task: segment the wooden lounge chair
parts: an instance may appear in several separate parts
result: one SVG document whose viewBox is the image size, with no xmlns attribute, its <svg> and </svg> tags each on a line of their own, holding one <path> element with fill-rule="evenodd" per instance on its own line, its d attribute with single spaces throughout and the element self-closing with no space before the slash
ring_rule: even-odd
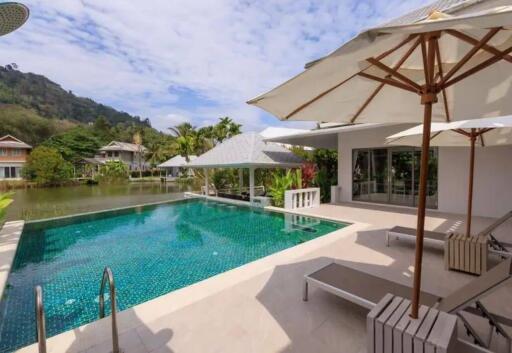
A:
<svg viewBox="0 0 512 353">
<path fill-rule="evenodd" d="M 421 293 L 421 304 L 428 306 L 447 313 L 457 315 L 463 322 L 469 336 L 473 338 L 477 345 L 488 348 L 490 344 L 490 339 L 486 340 L 479 335 L 473 328 L 462 313 L 464 311 L 486 318 L 489 322 L 491 329 L 502 335 L 506 339 L 509 352 L 512 340 L 501 325 L 512 326 L 512 320 L 490 312 L 486 309 L 479 299 L 494 291 L 512 277 L 512 259 L 508 258 L 489 271 L 444 298 L 425 291 Z M 306 276 L 303 289 L 303 300 L 308 301 L 308 287 L 312 285 L 338 296 L 353 303 L 371 310 L 387 293 L 404 298 L 409 298 L 411 293 L 411 287 L 396 282 L 378 277 L 334 262 Z"/>
<path fill-rule="evenodd" d="M 479 235 L 486 235 L 488 239 L 489 252 L 505 257 L 509 257 L 512 256 L 512 244 L 497 240 L 494 236 L 493 233 L 495 229 L 512 217 L 512 211 L 510 211 L 498 219 L 478 234 Z M 416 235 L 416 229 L 406 227 L 396 226 L 386 231 L 386 245 L 389 246 L 391 237 L 395 237 L 398 239 L 415 239 Z M 443 246 L 447 234 L 442 232 L 424 231 L 424 242 L 442 246 Z"/>
</svg>

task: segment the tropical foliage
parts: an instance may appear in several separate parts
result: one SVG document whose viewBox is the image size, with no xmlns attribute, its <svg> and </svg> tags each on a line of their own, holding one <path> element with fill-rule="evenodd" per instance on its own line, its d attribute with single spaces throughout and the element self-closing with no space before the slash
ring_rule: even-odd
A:
<svg viewBox="0 0 512 353">
<path fill-rule="evenodd" d="M 0 193 L 0 227 L 2 226 L 7 208 L 12 202 L 12 193 Z"/>
<path fill-rule="evenodd" d="M 283 171 L 278 170 L 273 173 L 272 179 L 272 183 L 269 188 L 269 193 L 272 198 L 274 205 L 278 207 L 283 207 L 285 198 L 285 191 L 300 188 L 302 187 L 302 174 L 300 169 L 295 170 L 287 170 L 283 174 Z"/>
<path fill-rule="evenodd" d="M 128 168 L 123 162 L 119 161 L 107 161 L 100 169 L 99 175 L 97 178 L 99 183 L 118 183 L 127 181 L 129 177 L 129 173 Z"/>
<path fill-rule="evenodd" d="M 189 123 L 184 123 L 168 128 L 176 139 L 176 152 L 184 157 L 188 160 L 191 155 L 200 155 L 227 139 L 241 133 L 241 125 L 235 123 L 230 117 L 224 117 L 219 119 L 218 123 L 212 126 L 206 126 L 198 129 Z"/>
<path fill-rule="evenodd" d="M 41 185 L 59 185 L 69 180 L 73 175 L 73 166 L 63 158 L 59 151 L 53 148 L 44 146 L 39 146 L 34 149 L 28 157 L 25 165 L 23 169 L 23 174 L 26 179 L 33 181 Z"/>
</svg>

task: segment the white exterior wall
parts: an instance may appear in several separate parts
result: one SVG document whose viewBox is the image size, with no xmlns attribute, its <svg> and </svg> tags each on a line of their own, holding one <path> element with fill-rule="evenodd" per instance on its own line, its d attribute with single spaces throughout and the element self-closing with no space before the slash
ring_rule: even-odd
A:
<svg viewBox="0 0 512 353">
<path fill-rule="evenodd" d="M 498 217 L 512 209 L 512 146 L 504 146 L 500 147 L 493 147 L 477 148 L 475 163 L 475 169 L 473 215 L 478 216 Z M 466 210 L 468 179 L 469 148 L 459 147 L 439 147 L 438 176 L 438 211 L 464 214 Z M 341 200 L 345 202 L 352 201 L 352 150 L 358 148 L 364 148 L 387 147 L 384 142 L 386 137 L 415 125 L 395 125 L 390 126 L 338 134 L 338 183 L 342 188 Z"/>
</svg>

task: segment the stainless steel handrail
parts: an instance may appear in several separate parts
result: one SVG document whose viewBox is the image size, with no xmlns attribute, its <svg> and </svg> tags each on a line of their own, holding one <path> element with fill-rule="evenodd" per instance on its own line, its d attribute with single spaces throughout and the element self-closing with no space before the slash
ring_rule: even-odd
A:
<svg viewBox="0 0 512 353">
<path fill-rule="evenodd" d="M 99 295 L 99 317 L 100 319 L 105 317 L 104 291 L 106 280 L 108 280 L 110 297 L 111 308 L 112 326 L 112 340 L 113 348 L 112 353 L 120 353 L 118 338 L 117 318 L 116 313 L 117 312 L 116 305 L 116 292 L 114 278 L 111 270 L 109 267 L 105 267 L 102 277 Z"/>
<path fill-rule="evenodd" d="M 47 353 L 46 346 L 46 337 L 45 318 L 41 286 L 36 286 L 34 290 L 35 298 L 35 309 L 36 319 L 37 337 L 38 347 L 39 353 Z"/>
</svg>

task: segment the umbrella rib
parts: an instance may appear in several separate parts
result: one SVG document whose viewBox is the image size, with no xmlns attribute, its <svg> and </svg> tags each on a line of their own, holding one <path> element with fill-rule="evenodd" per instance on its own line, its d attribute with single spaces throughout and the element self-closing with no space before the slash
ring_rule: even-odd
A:
<svg viewBox="0 0 512 353">
<path fill-rule="evenodd" d="M 307 102 L 301 105 L 283 118 L 286 120 L 297 113 L 316 101 L 331 92 L 344 84 L 349 81 L 353 78 L 360 74 L 360 72 L 357 72 L 341 82 L 327 90 L 323 92 Z"/>
<path fill-rule="evenodd" d="M 462 129 L 458 128 L 460 129 L 455 129 L 451 130 L 453 131 L 460 134 L 465 136 L 467 137 L 471 137 L 471 134 L 467 132 Z"/>
<path fill-rule="evenodd" d="M 435 42 L 436 57 L 438 64 L 438 73 L 441 81 L 444 79 L 443 74 L 442 62 L 441 57 L 440 49 L 438 41 Z M 445 110 L 446 120 L 448 122 L 450 122 L 450 115 L 449 111 L 448 106 L 446 91 L 443 87 L 442 92 L 443 102 Z"/>
<path fill-rule="evenodd" d="M 443 89 L 450 86 L 469 76 L 474 74 L 497 62 L 502 59 L 507 55 L 512 52 L 512 46 L 503 51 L 499 51 L 501 52 L 479 64 L 459 75 L 453 78 L 449 81 L 443 84 Z"/>
<path fill-rule="evenodd" d="M 430 84 L 429 79 L 429 75 L 427 74 L 428 70 L 427 65 L 427 49 L 425 40 L 425 36 L 423 33 L 421 36 L 421 50 L 423 62 L 423 67 L 425 75 L 426 86 L 429 86 Z"/>
<path fill-rule="evenodd" d="M 476 39 L 459 31 L 451 29 L 447 29 L 445 32 L 459 39 L 471 44 L 476 45 L 479 41 Z M 485 44 L 482 48 L 482 49 L 487 51 L 492 54 L 496 55 L 500 55 L 500 50 L 492 46 Z M 508 55 L 503 58 L 503 59 L 507 61 L 512 63 L 512 56 Z"/>
<path fill-rule="evenodd" d="M 430 140 L 432 141 L 435 137 L 439 136 L 442 132 L 443 131 L 439 131 L 435 133 L 431 136 Z"/>
<path fill-rule="evenodd" d="M 283 118 L 286 120 L 297 113 L 316 101 L 331 92 L 358 75 L 362 71 L 359 71 L 343 81 L 327 90 L 321 93 L 307 102 L 301 105 Z M 389 55 L 403 46 L 418 36 L 413 34 L 409 36 L 404 40 L 389 50 L 381 54 L 377 57 L 379 60 Z"/>
<path fill-rule="evenodd" d="M 485 45 L 486 45 L 491 38 L 501 29 L 499 28 L 491 28 L 483 38 L 479 41 L 467 52 L 465 56 L 460 59 L 450 71 L 446 73 L 445 78 L 440 81 L 439 85 L 442 86 L 446 82 L 465 64 Z"/>
<path fill-rule="evenodd" d="M 355 121 L 359 116 L 385 85 L 386 84 L 382 81 L 379 85 L 368 98 L 363 104 L 353 117 L 350 122 L 354 123 Z M 393 68 L 394 71 L 398 70 L 400 67 L 410 56 L 420 43 L 421 39 L 419 37 L 416 41 L 408 50 L 399 61 Z M 386 78 L 390 78 L 389 74 Z"/>
<path fill-rule="evenodd" d="M 408 85 L 390 78 L 383 78 L 369 74 L 363 72 L 359 72 L 357 75 L 373 80 L 393 86 L 414 93 L 418 94 L 418 91 Z"/>
<path fill-rule="evenodd" d="M 395 77 L 404 83 L 414 88 L 419 92 L 421 90 L 421 86 L 409 78 L 402 74 L 398 72 L 394 69 L 373 58 L 368 58 L 367 61 L 372 64 L 376 66 L 390 75 Z"/>
</svg>

